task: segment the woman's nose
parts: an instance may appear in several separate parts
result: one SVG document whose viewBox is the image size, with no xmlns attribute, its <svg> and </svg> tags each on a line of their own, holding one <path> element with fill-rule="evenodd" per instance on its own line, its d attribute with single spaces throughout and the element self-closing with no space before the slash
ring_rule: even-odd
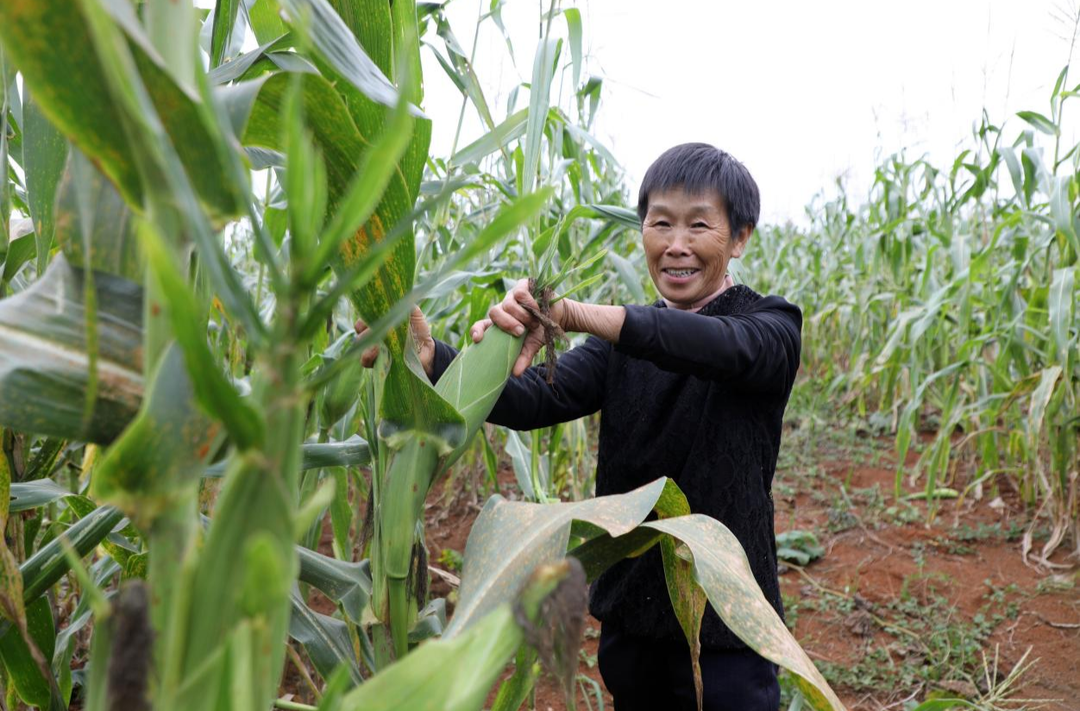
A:
<svg viewBox="0 0 1080 711">
<path fill-rule="evenodd" d="M 674 230 L 669 243 L 665 251 L 670 256 L 681 256 L 689 253 L 689 237 L 684 234 L 681 230 Z"/>
</svg>

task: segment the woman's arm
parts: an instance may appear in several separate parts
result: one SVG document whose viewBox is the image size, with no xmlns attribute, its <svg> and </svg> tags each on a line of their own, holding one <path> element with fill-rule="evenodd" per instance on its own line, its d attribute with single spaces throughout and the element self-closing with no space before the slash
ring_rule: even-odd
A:
<svg viewBox="0 0 1080 711">
<path fill-rule="evenodd" d="M 650 360 L 666 370 L 691 374 L 699 377 L 736 384 L 741 388 L 769 392 L 787 392 L 794 380 L 800 361 L 802 316 L 799 308 L 779 297 L 763 297 L 747 312 L 726 316 L 709 316 L 673 309 L 636 306 L 625 307 L 625 316 L 619 335 L 618 350 L 634 357 Z"/>
</svg>

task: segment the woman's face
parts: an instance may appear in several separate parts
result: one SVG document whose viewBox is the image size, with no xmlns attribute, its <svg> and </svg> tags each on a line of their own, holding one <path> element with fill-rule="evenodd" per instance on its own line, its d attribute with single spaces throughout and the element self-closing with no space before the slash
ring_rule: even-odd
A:
<svg viewBox="0 0 1080 711">
<path fill-rule="evenodd" d="M 688 309 L 721 289 L 730 259 L 740 257 L 749 238 L 750 227 L 744 227 L 736 237 L 732 235 L 720 195 L 713 191 L 698 195 L 689 194 L 680 188 L 649 194 L 649 207 L 642 226 L 643 243 L 650 275 L 661 295 L 677 308 Z"/>
</svg>

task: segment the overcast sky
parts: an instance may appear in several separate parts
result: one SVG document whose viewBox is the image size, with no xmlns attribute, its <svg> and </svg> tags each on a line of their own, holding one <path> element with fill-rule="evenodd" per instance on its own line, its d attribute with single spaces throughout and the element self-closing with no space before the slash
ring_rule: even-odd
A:
<svg viewBox="0 0 1080 711">
<path fill-rule="evenodd" d="M 961 145 L 970 145 L 972 127 L 984 106 L 995 124 L 1006 121 L 1006 137 L 1011 143 L 1024 124 L 1014 113 L 1025 108 L 1049 114 L 1048 93 L 1068 58 L 1074 0 L 910 0 L 905 3 L 841 1 L 768 2 L 700 0 L 595 0 L 573 3 L 563 0 L 563 7 L 579 6 L 584 20 L 585 74 L 604 78 L 603 102 L 596 131 L 626 168 L 632 192 L 651 161 L 668 146 L 687 141 L 707 141 L 730 152 L 746 164 L 761 186 L 764 221 L 802 220 L 806 203 L 842 175 L 854 198 L 864 196 L 879 158 L 906 146 L 910 159 L 927 153 L 935 163 L 948 167 Z M 481 26 L 475 64 L 497 120 L 505 116 L 509 90 L 530 78 L 541 7 L 536 0 L 504 0 L 503 18 L 514 45 L 516 65 L 510 60 L 504 40 L 490 20 Z M 429 51 L 424 49 L 425 111 L 435 120 L 433 150 L 437 156 L 450 153 L 462 99 Z M 453 0 L 446 9 L 452 28 L 467 52 L 471 50 L 478 9 L 488 7 L 491 0 Z M 458 147 L 482 134 L 480 123 L 470 105 Z M 1065 113 L 1070 138 L 1080 114 L 1080 98 Z M 442 48 L 442 43 L 431 30 L 426 39 Z M 1068 83 L 1080 84 L 1080 66 Z M 523 91 L 517 108 L 527 105 L 527 92 Z M 562 64 L 570 63 L 569 51 L 564 48 Z M 566 33 L 561 18 L 555 26 Z"/>
</svg>

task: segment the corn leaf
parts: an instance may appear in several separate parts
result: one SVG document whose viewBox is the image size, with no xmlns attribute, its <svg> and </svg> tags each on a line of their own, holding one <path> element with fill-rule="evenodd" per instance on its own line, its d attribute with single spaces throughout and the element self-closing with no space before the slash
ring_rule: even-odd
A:
<svg viewBox="0 0 1080 711">
<path fill-rule="evenodd" d="M 480 711 L 489 690 L 522 641 L 523 635 L 515 621 L 509 604 L 504 604 L 455 639 L 428 641 L 403 659 L 388 667 L 345 696 L 340 707 L 343 711 L 388 711 L 402 709 L 413 711 Z"/>
<path fill-rule="evenodd" d="M 356 434 L 348 439 L 341 442 L 321 443 L 306 443 L 301 446 L 302 457 L 300 470 L 334 467 L 366 466 L 372 460 L 368 443 Z M 214 464 L 206 469 L 204 475 L 208 477 L 222 477 L 233 460 L 226 460 Z"/>
<path fill-rule="evenodd" d="M 47 678 L 34 660 L 29 648 L 17 629 L 9 629 L 0 638 L 0 654 L 5 670 L 19 697 L 25 703 L 43 709 L 64 710 L 64 704 L 58 699 L 53 703 L 53 690 L 57 689 L 55 679 Z M 56 635 L 50 600 L 45 597 L 40 597 L 26 607 L 26 620 L 29 636 L 46 660 L 51 659 L 55 650 Z"/>
<path fill-rule="evenodd" d="M 98 322 L 97 345 L 98 386 L 93 418 L 85 423 L 83 405 L 88 382 L 89 361 L 85 331 L 84 282 L 83 272 L 73 269 L 64 258 L 55 258 L 46 273 L 28 289 L 0 302 L 0 424 L 28 432 L 106 443 L 115 438 L 133 417 L 143 395 L 141 351 L 142 335 L 142 288 L 128 280 L 104 274 L 94 275 Z"/>
<path fill-rule="evenodd" d="M 219 368 L 206 342 L 205 320 L 189 287 L 175 265 L 172 257 L 155 230 L 147 224 L 142 232 L 148 261 L 164 298 L 161 304 L 150 303 L 151 313 L 163 311 L 169 319 L 183 354 L 182 361 L 195 394 L 205 411 L 222 422 L 230 435 L 241 449 L 255 447 L 262 441 L 264 434 L 264 423 L 260 413 L 243 400 Z M 181 381 L 174 372 L 167 376 Z"/>
<path fill-rule="evenodd" d="M 173 344 L 166 352 L 155 370 L 153 380 L 139 413 L 96 466 L 90 488 L 95 499 L 115 504 L 142 522 L 148 522 L 176 504 L 174 497 L 189 486 L 202 473 L 202 463 L 208 457 L 219 428 L 198 406 L 181 350 Z"/>
<path fill-rule="evenodd" d="M 344 666 L 348 671 L 351 682 L 355 685 L 363 683 L 363 677 L 360 672 L 347 625 L 342 621 L 322 614 L 308 608 L 297 594 L 291 595 L 292 609 L 289 625 L 289 633 L 292 638 L 304 645 L 310 659 L 324 679 L 329 679 L 337 667 Z"/>
<path fill-rule="evenodd" d="M 132 207 L 142 209 L 144 188 L 134 153 L 135 149 L 125 129 L 122 104 L 113 100 L 105 66 L 96 52 L 83 6 L 57 0 L 20 0 L 0 5 L 0 38 L 46 117 L 102 169 Z M 171 79 L 143 38 L 129 36 L 129 47 L 153 101 L 205 208 L 218 220 L 237 215 L 239 205 L 236 190 L 217 156 L 203 112 L 195 99 Z M 63 53 L 52 50 L 63 46 Z"/>
<path fill-rule="evenodd" d="M 68 143 L 64 137 L 44 116 L 28 90 L 23 103 L 23 127 L 22 166 L 25 172 L 27 197 L 34 225 L 38 274 L 45 272 L 55 230 L 55 205 L 58 185 L 67 159 Z"/>
<path fill-rule="evenodd" d="M 844 709 L 760 591 L 738 540 L 721 523 L 700 515 L 685 515 L 687 501 L 669 479 L 660 479 L 631 492 L 570 503 L 546 504 L 510 502 L 497 495 L 490 498 L 473 527 L 466 548 L 459 603 L 443 638 L 450 640 L 468 630 L 482 615 L 508 600 L 523 584 L 524 570 L 565 556 L 573 520 L 584 522 L 605 532 L 573 550 L 574 555 L 585 548 L 582 562 L 593 575 L 617 560 L 612 554 L 639 553 L 663 538 L 655 532 L 667 534 L 686 546 L 694 561 L 693 577 L 727 625 L 754 650 L 795 673 L 802 691 L 815 710 Z M 684 598 L 675 605 L 682 625 L 691 634 L 699 623 L 700 602 L 693 587 L 686 584 L 685 571 L 674 570 L 672 595 Z M 646 516 L 654 509 L 662 516 L 660 521 L 646 522 Z M 670 556 L 680 558 L 674 540 Z"/>
<path fill-rule="evenodd" d="M 382 70 L 361 47 L 356 36 L 327 0 L 283 0 L 282 3 L 294 20 L 306 16 L 311 39 L 317 49 L 336 71 L 362 93 L 374 100 L 387 106 L 394 106 L 397 102 L 398 92 Z M 362 31 L 361 17 L 357 16 L 354 25 Z M 338 2 L 339 6 L 352 5 L 347 2 Z"/>
<path fill-rule="evenodd" d="M 69 564 L 63 552 L 64 543 L 69 544 L 80 557 L 85 556 L 95 549 L 113 530 L 122 524 L 124 517 L 120 510 L 111 506 L 101 506 L 80 519 L 59 537 L 42 547 L 19 567 L 24 583 L 24 601 L 31 602 L 41 595 L 60 579 L 69 569 Z M 0 628 L 6 628 L 7 622 L 0 623 Z"/>
<path fill-rule="evenodd" d="M 458 603 L 444 637 L 451 638 L 461 633 L 520 589 L 530 571 L 537 566 L 559 560 L 565 555 L 573 520 L 586 521 L 603 529 L 613 536 L 620 536 L 634 530 L 658 504 L 667 487 L 678 490 L 670 480 L 660 479 L 630 493 L 575 502 L 543 505 L 507 501 L 496 495 L 489 499 L 473 527 L 467 543 Z"/>
<path fill-rule="evenodd" d="M 232 43 L 240 7 L 242 0 L 217 0 L 214 10 L 214 17 L 212 27 L 210 59 L 212 68 L 218 67 L 225 61 L 229 48 Z"/>
<path fill-rule="evenodd" d="M 35 481 L 19 482 L 12 482 L 10 488 L 10 503 L 9 512 L 14 513 L 37 508 L 74 494 L 50 479 L 40 479 Z"/>
<path fill-rule="evenodd" d="M 760 591 L 745 554 L 737 539 L 723 524 L 706 516 L 694 514 L 645 523 L 644 526 L 667 533 L 685 544 L 693 555 L 695 578 L 707 595 L 710 603 L 729 628 L 752 649 L 792 673 L 799 688 L 811 708 L 821 711 L 844 710 L 844 706 Z"/>
<path fill-rule="evenodd" d="M 56 240 L 69 263 L 81 267 L 87 264 L 95 270 L 121 276 L 140 284 L 144 274 L 134 230 L 131 210 L 112 184 L 94 168 L 80 151 L 73 149 L 58 188 L 56 207 Z"/>
<path fill-rule="evenodd" d="M 562 40 L 544 38 L 538 44 L 533 66 L 532 81 L 530 88 L 530 102 L 525 137 L 524 162 L 519 181 L 520 190 L 525 193 L 531 192 L 537 181 L 540 164 L 542 142 L 550 101 L 550 91 L 561 48 Z"/>
<path fill-rule="evenodd" d="M 341 605 L 342 609 L 353 624 L 361 626 L 363 611 L 368 603 L 372 587 L 370 568 L 366 562 L 351 563 L 328 557 L 303 547 L 297 547 L 300 564 L 299 579 L 317 588 L 331 600 Z"/>
</svg>

